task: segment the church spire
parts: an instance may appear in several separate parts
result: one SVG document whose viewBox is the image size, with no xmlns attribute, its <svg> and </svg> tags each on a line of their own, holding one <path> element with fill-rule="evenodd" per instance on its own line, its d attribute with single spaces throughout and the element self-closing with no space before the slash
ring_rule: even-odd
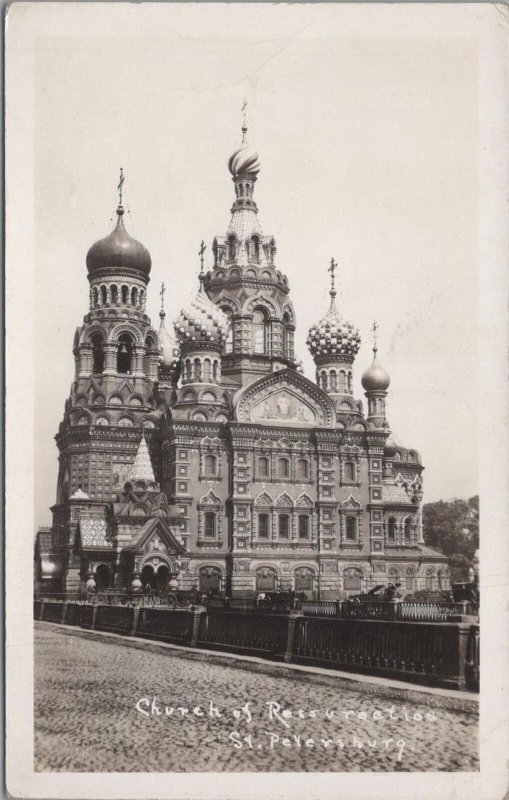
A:
<svg viewBox="0 0 509 800">
<path fill-rule="evenodd" d="M 141 480 L 147 482 L 155 482 L 154 474 L 148 449 L 144 434 L 143 432 L 138 448 L 135 460 L 131 470 L 130 479 L 132 482 Z"/>
</svg>

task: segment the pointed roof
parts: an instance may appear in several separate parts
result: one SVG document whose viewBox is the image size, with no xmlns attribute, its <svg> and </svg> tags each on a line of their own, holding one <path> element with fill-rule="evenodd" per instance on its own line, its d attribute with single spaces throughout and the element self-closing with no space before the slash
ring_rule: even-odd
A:
<svg viewBox="0 0 509 800">
<path fill-rule="evenodd" d="M 130 481 L 136 481 L 141 480 L 146 481 L 155 482 L 155 479 L 151 462 L 150 456 L 144 434 L 143 434 L 139 444 L 135 460 L 130 473 Z"/>
<path fill-rule="evenodd" d="M 69 500 L 90 500 L 90 497 L 79 487 L 69 498 Z"/>
<path fill-rule="evenodd" d="M 152 534 L 156 531 L 158 532 L 169 550 L 169 554 L 181 553 L 185 553 L 185 548 L 177 539 L 168 522 L 161 517 L 153 517 L 147 521 L 139 531 L 137 536 L 128 544 L 121 549 L 124 551 L 141 550 Z"/>
</svg>

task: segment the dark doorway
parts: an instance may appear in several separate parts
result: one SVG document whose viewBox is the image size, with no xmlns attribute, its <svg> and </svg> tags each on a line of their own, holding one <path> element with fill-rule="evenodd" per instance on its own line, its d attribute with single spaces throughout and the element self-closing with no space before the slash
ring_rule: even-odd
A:
<svg viewBox="0 0 509 800">
<path fill-rule="evenodd" d="M 219 569 L 215 567 L 201 567 L 199 574 L 199 585 L 201 594 L 207 594 L 211 593 L 215 595 L 219 594 L 220 590 L 221 573 Z"/>
<path fill-rule="evenodd" d="M 148 588 L 152 590 L 156 590 L 156 576 L 153 569 L 152 565 L 148 564 L 144 566 L 142 572 L 141 577 L 143 592 Z"/>
<path fill-rule="evenodd" d="M 110 587 L 111 583 L 111 574 L 110 570 L 108 566 L 104 564 L 100 564 L 96 569 L 95 574 L 95 578 L 97 591 L 102 591 Z"/>
</svg>

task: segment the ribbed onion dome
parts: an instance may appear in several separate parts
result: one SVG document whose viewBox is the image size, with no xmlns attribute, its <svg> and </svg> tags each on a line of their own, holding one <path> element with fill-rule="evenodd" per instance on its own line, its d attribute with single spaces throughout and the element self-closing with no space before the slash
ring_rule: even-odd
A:
<svg viewBox="0 0 509 800">
<path fill-rule="evenodd" d="M 361 341 L 358 329 L 350 322 L 342 317 L 336 306 L 333 298 L 330 307 L 327 313 L 318 323 L 311 327 L 307 339 L 307 345 L 313 357 L 333 356 L 347 356 L 354 357 L 358 351 Z"/>
<path fill-rule="evenodd" d="M 376 358 L 376 351 L 371 365 L 362 375 L 361 381 L 363 388 L 367 391 L 386 391 L 390 384 L 390 377 L 386 370 L 379 364 Z"/>
<path fill-rule="evenodd" d="M 228 167 L 233 177 L 250 174 L 257 175 L 260 170 L 261 166 L 259 155 L 249 144 L 244 144 L 231 155 L 228 163 Z"/>
<path fill-rule="evenodd" d="M 177 320 L 174 324 L 176 334 L 181 344 L 194 341 L 214 343 L 221 348 L 225 345 L 228 329 L 228 320 L 225 314 L 209 299 L 205 293 L 199 291 L 188 306 L 181 311 Z"/>
<path fill-rule="evenodd" d="M 117 210 L 118 219 L 115 229 L 106 237 L 93 244 L 87 254 L 86 263 L 89 276 L 99 271 L 118 268 L 135 270 L 143 273 L 148 276 L 151 269 L 151 257 L 145 246 L 129 235 L 125 229 L 123 222 L 124 209 L 120 205 Z"/>
</svg>

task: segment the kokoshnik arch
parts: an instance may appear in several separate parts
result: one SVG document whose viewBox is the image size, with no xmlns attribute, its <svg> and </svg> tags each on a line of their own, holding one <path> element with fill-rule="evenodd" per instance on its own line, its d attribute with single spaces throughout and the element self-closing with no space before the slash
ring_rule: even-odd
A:
<svg viewBox="0 0 509 800">
<path fill-rule="evenodd" d="M 198 292 L 182 310 L 172 330 L 167 329 L 162 301 L 158 331 L 144 311 L 152 259 L 147 249 L 128 234 L 123 223 L 122 181 L 115 230 L 92 246 L 86 258 L 91 305 L 74 337 L 75 376 L 56 439 L 59 451 L 59 472 L 52 528 L 39 528 L 35 548 L 35 577 L 37 590 L 74 591 L 92 580 L 101 587 L 164 586 L 177 575 L 180 587 L 247 597 L 261 590 L 290 590 L 333 599 L 383 583 L 400 581 L 404 591 L 449 587 L 447 558 L 424 544 L 422 532 L 422 465 L 418 452 L 395 444 L 386 416 L 386 396 L 390 378 L 377 359 L 376 338 L 373 362 L 361 377 L 368 409 L 353 394 L 352 371 L 360 343 L 359 332 L 337 307 L 332 260 L 329 310 L 309 332 L 307 343 L 316 365 L 316 383 L 303 376 L 294 349 L 295 316 L 287 278 L 278 267 L 275 237 L 263 234 L 254 195 L 261 159 L 246 141 L 247 128 L 244 122 L 241 145 L 228 160 L 236 194 L 226 234 L 213 239 L 214 267 L 205 274 L 202 261 Z"/>
</svg>

